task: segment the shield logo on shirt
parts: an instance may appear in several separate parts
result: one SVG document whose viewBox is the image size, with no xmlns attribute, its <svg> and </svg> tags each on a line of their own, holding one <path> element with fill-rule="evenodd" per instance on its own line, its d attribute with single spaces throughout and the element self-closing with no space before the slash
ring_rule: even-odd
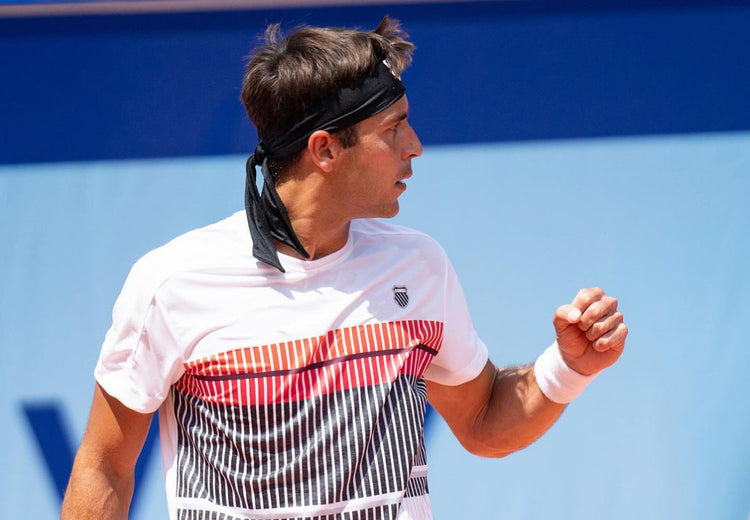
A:
<svg viewBox="0 0 750 520">
<path fill-rule="evenodd" d="M 409 301 L 409 297 L 407 292 L 407 288 L 404 286 L 394 286 L 393 289 L 394 299 L 400 307 L 404 308 L 408 305 Z"/>
</svg>

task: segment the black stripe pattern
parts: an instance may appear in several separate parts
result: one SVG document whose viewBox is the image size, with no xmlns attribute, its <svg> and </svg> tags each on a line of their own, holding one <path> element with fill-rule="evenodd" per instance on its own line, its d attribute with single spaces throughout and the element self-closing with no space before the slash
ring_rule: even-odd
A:
<svg viewBox="0 0 750 520">
<path fill-rule="evenodd" d="M 424 380 L 403 374 L 390 383 L 344 390 L 305 400 L 262 405 L 240 406 L 211 403 L 172 388 L 172 395 L 178 426 L 177 483 L 178 518 L 187 520 L 200 519 L 244 520 L 250 518 L 338 519 L 367 520 L 396 518 L 400 499 L 428 494 L 423 432 L 426 397 Z"/>
</svg>

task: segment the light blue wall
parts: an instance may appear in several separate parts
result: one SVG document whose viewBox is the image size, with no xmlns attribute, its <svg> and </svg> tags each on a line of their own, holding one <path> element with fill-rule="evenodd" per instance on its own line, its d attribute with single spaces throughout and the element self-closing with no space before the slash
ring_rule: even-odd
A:
<svg viewBox="0 0 750 520">
<path fill-rule="evenodd" d="M 551 315 L 556 306 L 571 299 L 580 286 L 598 284 L 619 298 L 632 334 L 621 362 L 603 375 L 568 410 L 547 436 L 525 451 L 501 460 L 483 460 L 465 454 L 442 423 L 433 423 L 429 431 L 430 481 L 436 518 L 745 519 L 750 509 L 750 401 L 746 387 L 750 354 L 746 331 L 750 309 L 750 179 L 750 133 L 711 134 L 429 147 L 417 162 L 397 222 L 427 231 L 444 244 L 463 282 L 476 326 L 498 364 L 530 362 L 552 340 Z M 183 231 L 218 219 L 242 207 L 243 157 L 144 160 L 4 166 L 0 170 L 0 340 L 2 351 L 1 441 L 0 518 L 55 519 L 60 502 L 21 406 L 49 402 L 63 412 L 64 425 L 76 445 L 84 427 L 93 386 L 92 371 L 115 298 L 131 264 L 142 254 Z M 164 501 L 158 461 L 154 456 L 133 519 L 164 519 Z"/>
</svg>

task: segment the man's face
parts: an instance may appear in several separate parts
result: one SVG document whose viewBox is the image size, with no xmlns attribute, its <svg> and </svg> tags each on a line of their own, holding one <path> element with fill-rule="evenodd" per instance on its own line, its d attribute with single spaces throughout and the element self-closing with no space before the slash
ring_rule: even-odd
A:
<svg viewBox="0 0 750 520">
<path fill-rule="evenodd" d="M 405 180 L 412 176 L 411 159 L 421 155 L 422 147 L 417 135 L 407 121 L 408 102 L 405 96 L 385 110 L 357 124 L 358 144 L 344 150 L 343 170 L 345 191 L 342 195 L 351 204 L 350 209 L 353 218 L 372 217 L 394 217 L 399 211 L 398 197 L 406 190 Z"/>
</svg>

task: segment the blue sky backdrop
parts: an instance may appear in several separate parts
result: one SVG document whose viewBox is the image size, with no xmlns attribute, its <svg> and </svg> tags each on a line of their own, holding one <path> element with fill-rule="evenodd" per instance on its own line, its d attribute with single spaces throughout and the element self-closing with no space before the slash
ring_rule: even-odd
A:
<svg viewBox="0 0 750 520">
<path fill-rule="evenodd" d="M 750 133 L 736 133 L 486 145 L 429 147 L 416 163 L 397 221 L 429 232 L 443 243 L 461 277 L 476 326 L 498 364 L 531 362 L 552 340 L 551 312 L 583 286 L 600 285 L 619 298 L 631 332 L 627 350 L 620 363 L 599 377 L 545 438 L 530 448 L 503 460 L 482 460 L 466 454 L 438 420 L 428 430 L 432 494 L 438 518 L 743 518 L 748 510 L 748 395 L 744 388 L 749 357 L 744 329 L 750 309 L 749 260 Z M 13 166 L 0 168 L 1 220 L 0 242 L 6 250 L 0 259 L 3 292 L 0 301 L 0 342 L 4 347 L 2 412 L 5 420 L 3 466 L 19 470 L 4 474 L 2 506 L 7 517 L 19 508 L 35 518 L 54 518 L 57 503 L 34 440 L 19 411 L 20 404 L 56 401 L 62 408 L 73 440 L 82 434 L 93 384 L 91 374 L 114 300 L 132 262 L 149 249 L 188 229 L 210 222 L 241 208 L 243 155 L 212 158 Z M 141 519 L 162 518 L 163 500 L 158 461 L 154 458 L 149 478 L 151 483 L 133 516 Z"/>
</svg>

